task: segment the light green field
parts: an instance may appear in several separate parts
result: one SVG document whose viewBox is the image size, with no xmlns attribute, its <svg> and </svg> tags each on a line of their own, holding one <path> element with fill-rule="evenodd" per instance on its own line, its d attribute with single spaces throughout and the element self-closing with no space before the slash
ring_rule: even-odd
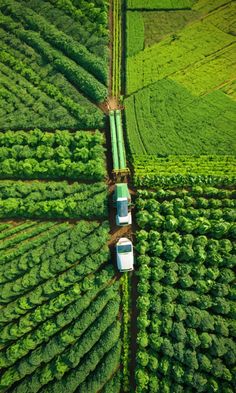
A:
<svg viewBox="0 0 236 393">
<path fill-rule="evenodd" d="M 173 9 L 190 8 L 193 4 L 193 0 L 127 0 L 127 8 L 130 9 L 168 9 L 172 10 Z"/>
<path fill-rule="evenodd" d="M 172 154 L 173 155 L 220 154 L 236 154 L 235 121 L 236 123 L 236 103 L 221 91 L 216 91 L 201 97 L 197 97 L 192 94 L 182 85 L 170 79 L 163 79 L 131 95 L 125 100 L 127 133 L 130 149 L 133 154 L 156 154 L 160 156 Z"/>
<path fill-rule="evenodd" d="M 127 94 L 130 94 L 161 79 L 168 77 L 181 83 L 195 94 L 200 95 L 219 88 L 230 81 L 235 78 L 236 44 L 236 38 L 234 34 L 234 23 L 236 8 L 236 3 L 229 3 L 228 5 L 217 10 L 212 14 L 207 15 L 202 19 L 186 25 L 183 29 L 174 35 L 171 34 L 165 37 L 162 41 L 151 46 L 140 52 L 134 56 L 127 58 L 127 71 L 126 75 L 127 85 Z"/>
</svg>

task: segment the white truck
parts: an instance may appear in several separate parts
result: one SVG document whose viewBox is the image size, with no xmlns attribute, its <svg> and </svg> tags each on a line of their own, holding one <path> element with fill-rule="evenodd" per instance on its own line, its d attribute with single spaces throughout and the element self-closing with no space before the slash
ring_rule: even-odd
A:
<svg viewBox="0 0 236 393">
<path fill-rule="evenodd" d="M 121 226 L 123 226 L 128 225 L 132 223 L 132 217 L 130 209 L 131 203 L 131 197 L 126 183 L 117 183 L 119 184 L 115 184 L 115 189 L 113 199 L 113 203 L 116 207 L 117 211 L 116 218 L 116 225 Z"/>
<path fill-rule="evenodd" d="M 118 242 L 116 244 L 116 248 L 117 266 L 119 271 L 121 272 L 125 272 L 132 271 L 134 268 L 134 263 L 133 246 L 131 241 L 127 238 L 120 238 Z"/>
</svg>

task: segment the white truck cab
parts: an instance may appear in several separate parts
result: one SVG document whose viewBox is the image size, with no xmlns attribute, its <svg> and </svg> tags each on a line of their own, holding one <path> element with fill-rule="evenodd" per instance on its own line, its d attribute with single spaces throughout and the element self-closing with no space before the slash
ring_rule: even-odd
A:
<svg viewBox="0 0 236 393">
<path fill-rule="evenodd" d="M 118 198 L 117 201 L 117 208 L 116 221 L 116 225 L 121 226 L 132 224 L 132 219 L 131 212 L 129 212 L 128 207 L 128 203 L 127 198 Z"/>
<path fill-rule="evenodd" d="M 125 272 L 132 271 L 134 268 L 134 263 L 133 246 L 131 241 L 127 238 L 120 238 L 116 245 L 116 249 L 117 265 L 119 271 L 121 272 Z"/>
</svg>

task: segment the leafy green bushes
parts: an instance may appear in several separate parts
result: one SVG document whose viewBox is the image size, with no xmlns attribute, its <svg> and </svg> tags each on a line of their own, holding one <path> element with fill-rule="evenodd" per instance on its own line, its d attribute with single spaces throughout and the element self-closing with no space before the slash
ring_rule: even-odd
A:
<svg viewBox="0 0 236 393">
<path fill-rule="evenodd" d="M 61 319 L 57 315 L 57 321 L 60 321 L 60 325 L 51 323 L 46 334 L 44 332 L 47 325 L 40 328 L 35 332 L 18 341 L 17 346 L 17 356 L 20 360 L 21 365 L 20 368 L 21 372 L 14 366 L 8 369 L 1 381 L 1 385 L 4 386 L 4 380 L 8 381 L 10 375 L 11 377 L 11 384 L 18 380 L 23 379 L 27 374 L 31 374 L 36 371 L 33 377 L 33 381 L 40 380 L 35 376 L 46 373 L 46 369 L 57 369 L 57 365 L 62 352 L 64 359 L 67 350 L 69 357 L 70 349 L 69 345 L 73 343 L 72 352 L 78 344 L 77 352 L 88 348 L 93 345 L 94 341 L 99 339 L 100 332 L 99 327 L 103 328 L 109 325 L 114 319 L 114 315 L 110 314 L 111 306 L 117 304 L 114 300 L 109 301 L 109 297 L 115 296 L 115 292 L 111 289 L 100 294 L 98 299 L 91 301 L 90 306 L 80 315 L 79 310 L 83 311 L 83 307 L 78 301 L 74 306 L 72 312 L 72 307 L 61 315 Z M 9 367 L 9 363 L 13 363 L 17 360 L 15 355 L 14 343 L 7 351 L 8 364 L 2 362 L 2 366 Z M 38 346 L 43 337 L 43 341 L 47 341 L 51 335 L 50 342 L 44 345 Z M 69 328 L 61 330 L 56 334 L 58 330 L 63 328 L 68 324 Z M 32 351 L 23 359 L 20 359 L 30 350 Z M 39 368 L 42 363 L 47 363 L 46 367 Z M 113 311 L 117 312 L 117 308 L 113 307 Z M 80 316 L 79 322 L 74 320 Z M 71 320 L 65 317 L 66 315 L 70 316 Z M 32 339 L 32 345 L 28 346 Z M 37 350 L 32 350 L 37 347 Z M 45 379 L 45 384 L 48 382 Z"/>
<path fill-rule="evenodd" d="M 104 384 L 114 371 L 117 367 L 121 353 L 121 344 L 119 340 L 118 343 L 105 355 L 103 360 L 99 364 L 97 368 L 94 373 L 90 376 L 81 384 L 79 388 L 82 393 L 86 393 L 90 391 L 99 391 L 104 385 Z M 103 387 L 103 393 L 109 392 L 116 393 L 120 392 L 120 387 L 119 372 L 105 385 L 105 390 Z"/>
<path fill-rule="evenodd" d="M 162 186 L 173 187 L 177 186 L 208 185 L 219 185 L 230 185 L 236 183 L 235 158 L 233 155 L 217 155 L 210 156 L 206 155 L 196 156 L 188 156 L 184 155 L 174 156 L 170 155 L 164 158 L 152 155 L 134 155 L 133 163 L 135 171 L 134 178 L 134 182 L 136 186 L 144 186 L 149 187 Z"/>
<path fill-rule="evenodd" d="M 4 368 L 0 381 L 0 389 L 17 392 L 28 390 L 30 385 L 35 393 L 42 388 L 51 390 L 62 378 L 69 378 L 77 369 L 81 376 L 76 379 L 77 386 L 83 383 L 83 389 L 87 386 L 95 386 L 95 376 L 99 376 L 97 383 L 102 387 L 117 370 L 120 360 L 120 323 L 117 321 L 120 301 L 119 284 L 114 281 L 114 271 L 112 265 L 106 266 L 109 256 L 107 243 L 108 235 L 108 224 L 104 223 L 80 221 L 76 224 L 68 223 L 29 223 L 16 225 L 17 231 L 5 228 L 1 258 L 0 273 L 0 280 L 2 299 L 0 322 L 1 332 L 0 347 L 0 367 Z M 32 236 L 24 239 L 15 253 L 15 237 L 31 231 Z M 38 235 L 33 232 L 38 226 Z M 42 233 L 44 227 L 46 236 Z"/>
<path fill-rule="evenodd" d="M 107 45 L 109 41 L 108 18 L 108 13 L 109 5 L 107 1 L 102 2 L 98 0 L 92 2 L 83 0 L 76 4 L 69 0 L 66 3 L 59 0 L 54 1 L 54 0 L 45 1 L 41 3 L 34 1 L 21 0 L 25 5 L 44 17 L 48 22 L 54 25 L 69 36 L 73 37 L 74 40 L 79 42 L 85 46 L 91 52 L 103 59 L 108 59 Z"/>
<path fill-rule="evenodd" d="M 104 153 L 104 149 L 102 145 L 104 141 L 103 135 L 97 131 L 92 134 L 87 132 L 79 131 L 72 133 L 68 131 L 57 131 L 54 133 L 46 133 L 38 129 L 26 132 L 22 131 L 14 132 L 10 131 L 0 134 L 0 178 L 23 178 L 27 179 L 40 178 L 46 179 L 63 178 L 85 180 L 100 180 L 105 176 Z"/>
<path fill-rule="evenodd" d="M 119 370 L 112 376 L 112 377 L 104 386 L 102 392 L 105 393 L 111 393 L 109 392 L 115 393 L 119 393 L 120 391 L 121 386 L 120 385 L 121 374 Z"/>
<path fill-rule="evenodd" d="M 48 182 L 42 183 L 37 181 L 30 183 L 7 181 L 0 181 L 0 198 L 2 207 L 0 217 L 5 218 L 3 217 L 46 218 L 102 218 L 106 216 L 107 210 L 107 186 L 103 183 L 95 183 L 90 185 L 84 184 L 74 183 L 70 185 L 65 182 Z"/>
<path fill-rule="evenodd" d="M 60 51 L 53 49 L 48 43 L 44 41 L 40 38 L 40 34 L 35 32 L 26 32 L 20 30 L 18 33 L 20 38 L 26 42 L 29 45 L 36 49 L 42 56 L 46 58 L 48 62 L 53 61 L 54 66 L 56 70 L 57 70 L 66 76 L 66 78 L 87 96 L 94 102 L 100 102 L 104 101 L 107 96 L 107 88 L 101 83 L 94 78 L 90 73 L 70 59 L 69 59 L 62 55 Z"/>
<path fill-rule="evenodd" d="M 105 116 L 101 109 L 94 103 L 104 101 L 107 95 L 108 51 L 108 4 L 91 4 L 75 5 L 70 2 L 63 3 L 46 1 L 40 2 L 19 0 L 21 1 L 1 2 L 1 60 L 2 64 L 0 73 L 1 81 L 0 128 L 4 130 L 31 129 L 37 127 L 47 130 L 62 129 L 92 129 L 104 127 Z M 86 9 L 86 15 L 81 14 L 81 9 Z"/>
<path fill-rule="evenodd" d="M 10 321 L 2 327 L 1 345 L 12 344 L 12 342 L 35 329 L 39 323 L 43 323 L 39 331 L 48 325 L 43 324 L 48 318 L 55 317 L 55 329 L 50 329 L 48 333 L 49 337 L 54 331 L 58 331 L 58 323 L 56 323 L 57 319 L 62 319 L 66 325 L 68 319 L 63 319 L 63 310 L 66 306 L 68 314 L 70 314 L 70 310 L 75 309 L 79 311 L 79 307 L 86 308 L 93 298 L 94 299 L 97 295 L 101 285 L 105 285 L 112 279 L 113 273 L 112 269 L 102 270 L 101 274 L 95 276 L 92 274 L 81 281 L 74 284 L 63 292 L 52 299 L 49 299 L 48 302 L 38 306 L 31 311 L 28 311 L 26 315 L 22 316 L 16 321 Z M 1 355 L 2 362 L 7 363 L 10 361 L 5 356 Z M 79 295 L 83 296 L 81 305 L 81 298 L 78 298 Z M 62 322 L 59 325 L 63 327 Z M 74 313 L 71 314 L 73 317 Z M 38 335 L 39 339 L 40 335 Z"/>
<path fill-rule="evenodd" d="M 45 391 L 52 393 L 56 392 L 60 393 L 64 392 L 65 386 L 70 390 L 73 391 L 82 384 L 85 380 L 89 375 L 99 364 L 100 359 L 110 351 L 111 357 L 118 360 L 121 349 L 121 344 L 119 340 L 120 328 L 120 323 L 116 321 L 105 331 L 101 337 L 100 341 L 89 351 L 85 358 L 83 363 L 75 368 L 64 376 L 63 381 L 62 379 L 47 386 Z M 110 356 L 108 359 L 110 360 Z"/>
<path fill-rule="evenodd" d="M 60 274 L 73 266 L 87 256 L 97 251 L 100 246 L 98 239 L 99 236 L 104 236 L 105 229 L 101 226 L 93 233 L 86 232 L 81 232 L 81 227 L 83 231 L 84 223 L 83 221 L 74 228 L 71 234 L 68 230 L 68 232 L 58 235 L 55 247 L 50 254 L 50 262 L 42 257 L 44 256 L 38 253 L 38 259 L 35 263 L 34 267 L 24 274 L 22 271 L 18 271 L 20 277 L 14 280 L 1 285 L 0 304 L 9 302 L 39 285 L 56 274 Z M 68 254 L 73 257 L 68 258 Z M 91 231 L 93 227 L 88 229 Z M 34 235 L 32 231 L 32 236 Z"/>
<path fill-rule="evenodd" d="M 72 114 L 76 118 L 77 122 L 73 122 L 73 126 L 84 128 L 89 128 L 91 129 L 104 126 L 104 117 L 101 111 L 97 109 L 92 108 L 92 109 L 84 105 L 80 105 L 69 97 L 64 94 L 55 86 L 51 83 L 48 83 L 47 79 L 45 80 L 39 75 L 21 61 L 17 59 L 13 56 L 7 51 L 3 50 L 0 55 L 0 59 L 3 64 L 9 69 L 8 73 L 17 72 L 31 84 L 31 88 L 32 90 L 32 85 L 40 89 L 44 93 L 55 101 L 60 103 L 62 107 L 65 107 L 68 112 Z M 23 124 L 25 128 L 32 127 L 32 122 L 30 121 L 31 124 L 27 123 Z M 54 116 L 57 118 L 60 117 L 58 113 Z M 51 129 L 50 123 L 47 128 Z M 39 95 L 39 91 L 37 91 L 36 95 Z M 49 106 L 54 106 L 51 102 Z M 14 122 L 14 128 L 16 128 L 16 124 Z M 33 90 L 33 96 L 36 92 Z M 43 110 L 39 112 L 42 115 Z M 48 124 L 43 123 L 44 126 Z M 6 129 L 4 125 L 3 129 Z M 66 128 L 66 125 L 63 126 Z"/>
<path fill-rule="evenodd" d="M 138 297 L 137 301 L 138 315 L 138 342 L 136 378 L 137 392 L 155 392 L 161 390 L 170 391 L 173 385 L 181 392 L 193 390 L 211 392 L 223 388 L 230 392 L 234 391 L 234 379 L 232 371 L 236 363 L 236 347 L 233 340 L 235 335 L 234 327 L 235 311 L 233 283 L 235 279 L 235 251 L 234 242 L 235 236 L 234 191 L 225 188 L 203 187 L 198 186 L 188 189 L 159 189 L 155 191 L 140 190 L 136 205 L 138 210 L 137 220 L 141 230 L 137 232 L 138 270 Z"/>
</svg>

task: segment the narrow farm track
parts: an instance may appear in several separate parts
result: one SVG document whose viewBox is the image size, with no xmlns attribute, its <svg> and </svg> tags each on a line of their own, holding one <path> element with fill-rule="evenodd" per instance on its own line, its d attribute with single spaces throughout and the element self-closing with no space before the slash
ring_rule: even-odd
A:
<svg viewBox="0 0 236 393">
<path fill-rule="evenodd" d="M 56 217 L 46 218 L 44 213 L 41 219 L 32 210 L 30 219 L 22 216 L 15 218 L 13 213 L 4 216 L 1 220 L 0 229 L 0 294 L 0 323 L 2 331 L 0 342 L 0 390 L 12 392 L 36 392 L 46 390 L 57 393 L 61 391 L 102 392 L 112 391 L 114 386 L 120 386 L 121 364 L 121 343 L 123 334 L 120 327 L 122 318 L 120 280 L 123 276 L 117 273 L 114 252 L 112 258 L 115 268 L 111 270 L 111 262 L 108 250 L 108 238 L 107 212 L 104 208 L 103 221 L 98 213 L 88 215 L 83 221 L 73 213 L 69 216 L 61 216 L 57 211 Z M 107 156 L 102 151 L 102 163 L 103 173 L 100 184 L 104 189 L 104 194 L 93 191 L 86 193 L 91 182 L 84 180 L 84 194 L 81 199 L 76 189 L 66 192 L 57 193 L 57 186 L 62 184 L 61 180 L 67 181 L 66 188 L 74 184 L 76 180 L 59 177 L 48 194 L 39 193 L 38 189 L 46 184 L 48 179 L 22 182 L 22 196 L 25 189 L 36 184 L 39 201 L 45 194 L 51 202 L 65 200 L 65 195 L 78 206 L 85 200 L 84 213 L 91 199 L 91 206 L 103 206 L 103 194 L 107 208 L 107 186 L 112 192 L 112 161 L 109 146 L 109 127 L 99 119 L 104 119 L 108 111 L 107 102 L 94 103 L 101 111 L 91 112 L 91 120 L 94 114 L 97 125 L 94 129 L 99 129 L 103 137 L 98 144 L 101 151 L 106 142 Z M 79 87 L 71 83 L 66 103 L 74 103 L 75 112 L 85 101 L 85 118 L 87 115 L 86 104 L 83 93 L 79 94 Z M 72 132 L 81 129 L 74 126 L 75 121 L 66 114 L 68 118 L 64 120 L 65 127 L 49 127 L 46 121 L 44 130 L 49 130 L 51 139 L 52 130 L 64 128 Z M 88 172 L 88 177 L 101 167 L 96 156 Z M 111 233 L 115 228 L 115 210 L 110 206 Z M 14 182 L 18 188 L 18 182 L 8 180 L 9 194 L 13 199 Z M 11 95 L 15 93 L 22 107 L 24 104 L 23 95 L 12 88 Z M 78 92 L 78 102 L 69 97 L 75 87 Z M 21 77 L 22 86 L 31 86 L 30 82 Z M 40 88 L 40 94 L 46 102 L 50 102 L 45 93 Z M 94 126 L 88 121 L 88 127 L 81 127 L 90 131 Z M 14 130 L 21 130 L 16 118 Z M 11 127 L 7 124 L 2 130 L 8 131 Z M 117 234 L 110 237 L 115 243 Z M 15 194 L 17 199 L 23 199 L 20 194 Z M 104 166 L 107 159 L 107 176 Z M 68 56 L 63 53 L 65 64 Z M 25 69 L 31 70 L 26 61 Z M 35 93 L 33 83 L 30 92 Z M 68 164 L 64 171 L 69 173 Z M 25 126 L 28 131 L 34 128 Z M 102 197 L 97 201 L 96 194 Z M 12 9 L 18 2 L 13 2 Z M 69 206 L 69 201 L 64 204 Z M 106 135 L 104 139 L 104 128 Z"/>
<path fill-rule="evenodd" d="M 125 4 L 121 0 L 121 4 L 116 0 L 110 0 L 109 26 L 110 28 L 110 56 L 109 79 L 109 98 L 108 105 L 110 109 L 116 109 L 120 107 L 120 96 L 125 94 L 125 72 L 121 72 L 125 69 Z M 123 355 L 123 382 L 121 392 L 135 392 L 135 371 L 137 344 L 137 309 L 136 305 L 137 295 L 137 279 L 135 272 L 129 273 L 129 276 L 125 277 L 117 272 L 117 279 L 122 279 L 122 293 L 124 303 L 125 301 L 125 291 L 129 292 L 129 298 L 123 306 L 124 314 L 126 306 L 128 309 L 128 333 L 123 325 L 123 346 L 129 341 L 129 355 L 127 359 L 124 348 Z M 119 238 L 126 237 L 130 239 L 134 242 L 134 238 L 137 227 L 134 212 L 132 215 L 132 225 L 121 227 L 116 226 L 115 218 L 116 212 L 113 206 L 112 199 L 115 186 L 114 177 L 112 173 L 113 165 L 111 139 L 109 123 L 107 120 L 106 129 L 106 148 L 109 194 L 109 212 L 110 234 L 109 246 L 114 267 L 117 271 L 116 263 L 115 245 Z M 135 189 L 130 189 L 130 183 L 129 188 L 133 203 L 136 193 Z M 127 149 L 127 138 L 125 131 L 124 138 Z M 127 181 L 132 183 L 132 179 L 128 178 Z M 127 366 L 128 372 L 125 371 Z M 127 375 L 129 379 L 127 382 Z"/>
</svg>

